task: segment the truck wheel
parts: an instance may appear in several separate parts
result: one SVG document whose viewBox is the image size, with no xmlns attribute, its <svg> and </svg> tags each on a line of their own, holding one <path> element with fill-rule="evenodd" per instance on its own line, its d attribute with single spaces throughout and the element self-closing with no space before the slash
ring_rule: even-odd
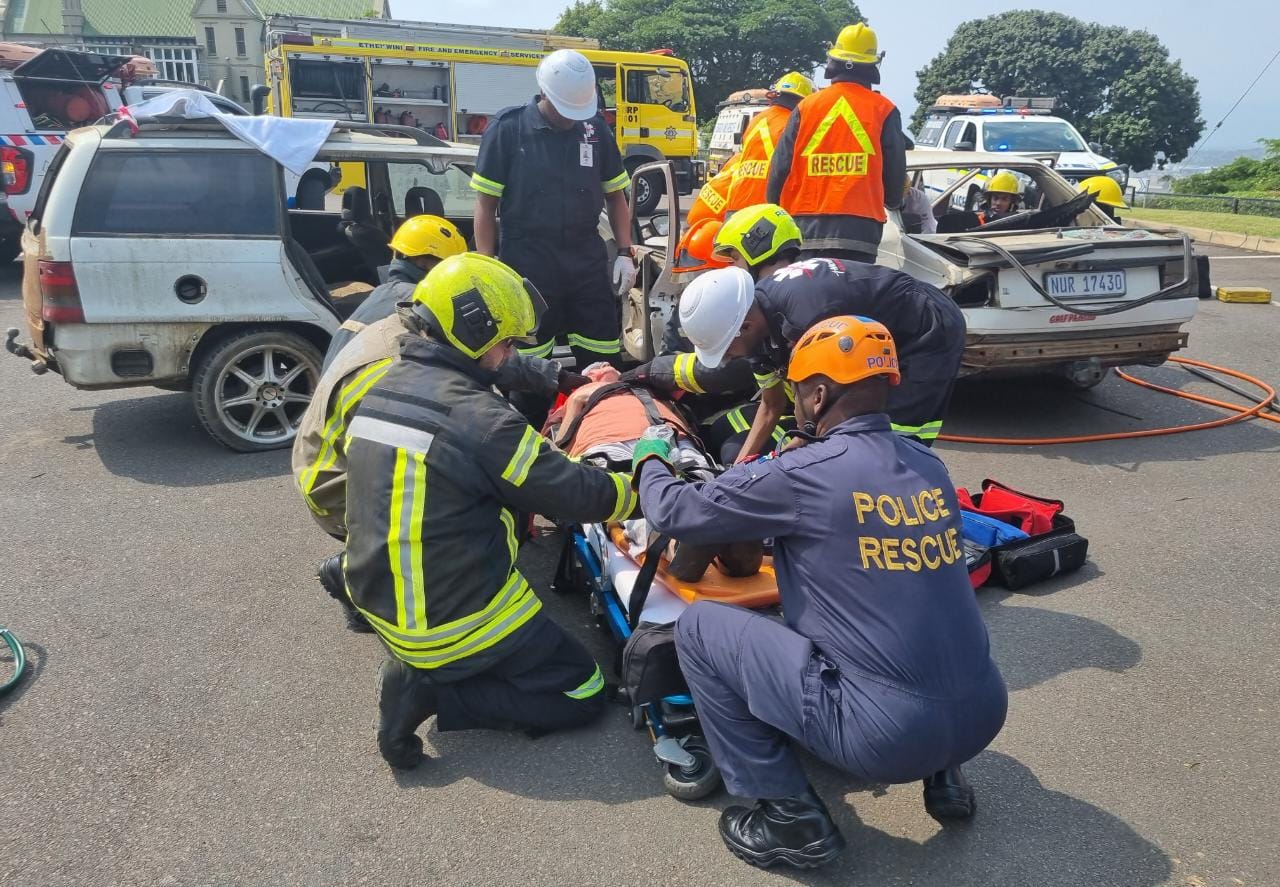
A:
<svg viewBox="0 0 1280 887">
<path fill-rule="evenodd" d="M 651 215 L 657 207 L 662 195 L 663 187 L 662 188 L 663 179 L 661 175 L 656 173 L 650 173 L 633 179 L 632 186 L 635 192 L 635 213 L 639 216 Z"/>
<path fill-rule="evenodd" d="M 14 261 L 22 251 L 20 236 L 16 235 L 14 236 L 0 240 L 0 264 L 6 265 Z"/>
<path fill-rule="evenodd" d="M 239 333 L 217 344 L 203 357 L 193 376 L 193 397 L 197 415 L 204 428 L 218 442 L 235 451 L 254 452 L 291 446 L 303 414 L 319 381 L 322 355 L 312 343 L 297 333 L 281 330 L 260 330 Z"/>
</svg>

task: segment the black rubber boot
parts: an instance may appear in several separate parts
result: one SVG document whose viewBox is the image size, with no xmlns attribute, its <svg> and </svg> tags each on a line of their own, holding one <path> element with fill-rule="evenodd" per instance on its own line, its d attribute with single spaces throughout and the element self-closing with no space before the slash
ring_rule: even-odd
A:
<svg viewBox="0 0 1280 887">
<path fill-rule="evenodd" d="M 370 634 L 373 630 L 366 618 L 356 609 L 347 596 L 342 564 L 343 554 L 340 552 L 322 561 L 319 566 L 317 577 L 326 592 L 344 607 L 347 628 L 354 632 Z"/>
<path fill-rule="evenodd" d="M 801 869 L 816 868 L 834 859 L 845 846 L 845 842 L 822 801 L 809 786 L 798 796 L 775 800 L 762 799 L 753 807 L 734 806 L 726 809 L 720 819 L 720 834 L 729 850 L 740 859 L 753 866 L 766 869 L 779 862 Z"/>
<path fill-rule="evenodd" d="M 930 816 L 941 822 L 949 820 L 972 818 L 976 810 L 976 800 L 974 790 L 965 777 L 960 767 L 955 767 L 941 771 L 925 779 L 923 792 L 925 807 Z"/>
<path fill-rule="evenodd" d="M 437 711 L 437 692 L 427 677 L 418 670 L 397 659 L 389 658 L 382 664 L 377 740 L 380 753 L 391 767 L 409 771 L 424 761 L 422 741 L 416 734 L 417 728 Z"/>
</svg>

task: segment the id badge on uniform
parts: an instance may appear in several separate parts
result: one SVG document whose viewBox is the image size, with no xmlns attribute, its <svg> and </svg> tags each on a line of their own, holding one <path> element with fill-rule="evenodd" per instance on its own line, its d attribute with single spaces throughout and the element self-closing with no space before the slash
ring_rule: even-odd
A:
<svg viewBox="0 0 1280 887">
<path fill-rule="evenodd" d="M 585 167 L 593 167 L 593 146 L 589 143 L 584 142 L 580 144 L 580 166 Z"/>
</svg>

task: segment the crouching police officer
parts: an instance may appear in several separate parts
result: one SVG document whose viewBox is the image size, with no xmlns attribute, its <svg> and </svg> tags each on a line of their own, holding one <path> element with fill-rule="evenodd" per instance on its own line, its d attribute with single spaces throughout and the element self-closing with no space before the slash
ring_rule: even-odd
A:
<svg viewBox="0 0 1280 887">
<path fill-rule="evenodd" d="M 410 314 L 416 329 L 401 340 L 401 357 L 363 397 L 346 430 L 348 470 L 346 582 L 351 600 L 386 645 L 390 655 L 382 669 L 378 744 L 383 757 L 395 768 L 414 768 L 422 759 L 422 743 L 415 730 L 434 713 L 441 732 L 475 728 L 551 730 L 583 724 L 599 714 L 604 704 L 602 672 L 587 651 L 541 612 L 541 603 L 516 566 L 518 511 L 535 512 L 578 522 L 617 520 L 632 513 L 636 499 L 627 477 L 575 463 L 553 448 L 493 389 L 499 367 L 513 355 L 513 341 L 533 337 L 543 305 L 536 289 L 495 258 L 466 253 L 442 262 L 421 286 Z"/>
<path fill-rule="evenodd" d="M 772 536 L 785 624 L 735 606 L 697 601 L 677 620 L 675 645 L 712 752 L 731 793 L 758 800 L 752 807 L 731 807 L 722 814 L 719 831 L 730 851 L 752 865 L 813 867 L 833 859 L 845 844 L 822 801 L 809 785 L 791 742 L 865 781 L 895 783 L 923 780 L 926 810 L 939 820 L 972 816 L 976 801 L 959 767 L 986 747 L 1003 726 L 1007 705 L 1006 687 L 989 653 L 988 636 L 969 583 L 956 493 L 942 461 L 919 443 L 893 432 L 884 412 L 889 388 L 899 380 L 894 345 L 884 325 L 862 318 L 843 316 L 819 322 L 799 340 L 787 376 L 796 388 L 796 409 L 807 443 L 770 458 L 737 465 L 710 483 L 688 484 L 676 479 L 665 462 L 665 442 L 642 440 L 635 451 L 636 475 L 644 515 L 654 530 L 696 545 Z"/>
</svg>

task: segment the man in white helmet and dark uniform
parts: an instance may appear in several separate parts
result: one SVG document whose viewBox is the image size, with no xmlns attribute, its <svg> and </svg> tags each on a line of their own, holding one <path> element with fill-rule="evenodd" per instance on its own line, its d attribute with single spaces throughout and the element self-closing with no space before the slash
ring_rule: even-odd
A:
<svg viewBox="0 0 1280 887">
<path fill-rule="evenodd" d="M 471 185 L 479 193 L 474 215 L 477 252 L 495 256 L 535 283 L 549 306 L 536 343 L 522 353 L 548 358 L 557 338 L 565 337 L 580 367 L 603 360 L 614 362 L 620 352 L 619 296 L 629 291 L 637 274 L 632 249 L 630 213 L 625 194 L 629 181 L 612 131 L 599 112 L 594 68 L 581 53 L 560 49 L 548 55 L 537 68 L 538 95 L 526 105 L 502 110 L 485 131 Z M 610 269 L 605 244 L 598 234 L 599 213 L 606 206 L 619 253 Z M 550 404 L 522 405 L 522 410 L 536 426 Z"/>
</svg>

